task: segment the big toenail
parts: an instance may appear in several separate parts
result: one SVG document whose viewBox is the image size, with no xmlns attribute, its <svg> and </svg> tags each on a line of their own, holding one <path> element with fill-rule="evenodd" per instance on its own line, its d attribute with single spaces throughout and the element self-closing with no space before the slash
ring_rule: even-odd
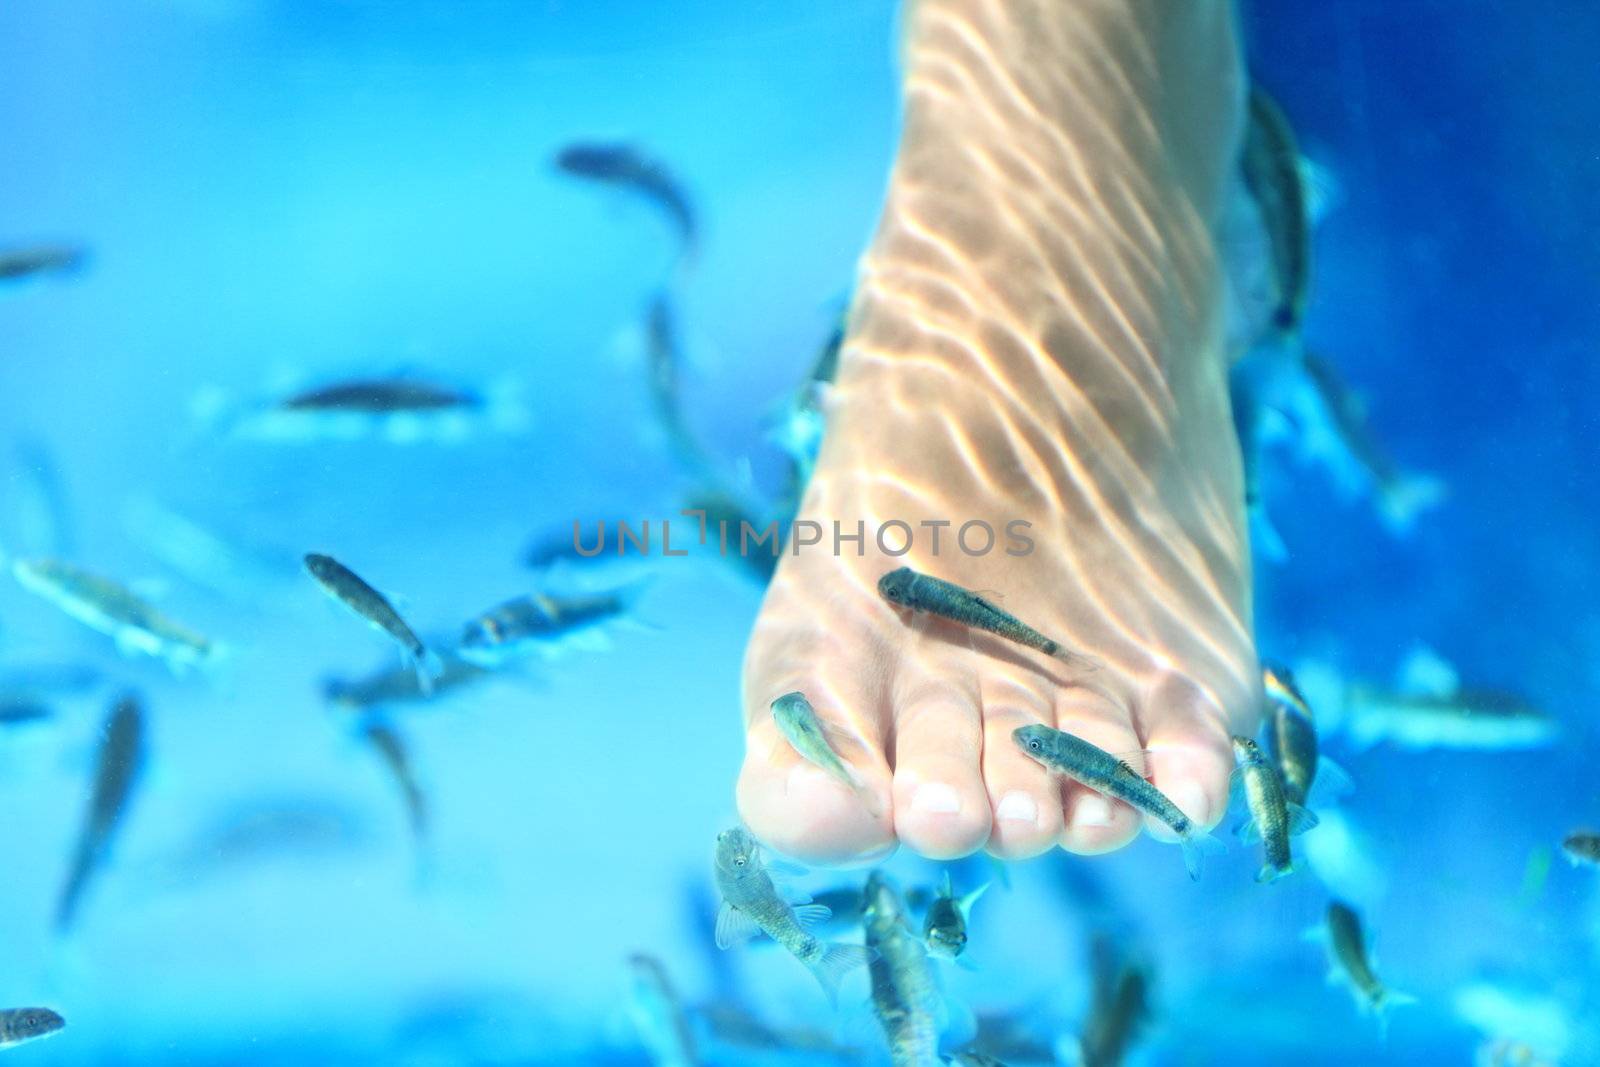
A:
<svg viewBox="0 0 1600 1067">
<path fill-rule="evenodd" d="M 1037 822 L 1038 806 L 1030 794 L 1020 791 L 1012 791 L 1005 794 L 1002 798 L 996 812 L 997 818 L 1032 823 Z"/>
<path fill-rule="evenodd" d="M 1111 824 L 1112 814 L 1111 806 L 1105 798 L 1096 794 L 1092 794 L 1081 797 L 1073 812 L 1073 826 L 1083 828 L 1104 827 Z"/>
<path fill-rule="evenodd" d="M 1203 825 L 1208 823 L 1210 814 L 1209 802 L 1204 791 L 1197 781 L 1187 780 L 1175 784 L 1169 794 L 1169 798 L 1186 815 L 1195 822 Z"/>
<path fill-rule="evenodd" d="M 951 786 L 941 783 L 928 783 L 919 787 L 913 799 L 913 810 L 931 814 L 953 814 L 959 812 L 962 806 L 959 794 Z"/>
</svg>

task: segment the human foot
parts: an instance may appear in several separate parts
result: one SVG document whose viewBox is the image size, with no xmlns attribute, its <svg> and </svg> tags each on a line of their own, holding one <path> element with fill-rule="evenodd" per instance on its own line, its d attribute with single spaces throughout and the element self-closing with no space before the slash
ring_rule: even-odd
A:
<svg viewBox="0 0 1600 1067">
<path fill-rule="evenodd" d="M 1095 854 L 1128 844 L 1141 826 L 1133 810 L 1075 785 L 1061 786 L 1011 741 L 1016 726 L 1045 722 L 1123 756 L 1200 825 L 1214 825 L 1226 805 L 1233 732 L 1252 733 L 1258 702 L 1238 453 L 1231 432 L 1210 230 L 1236 144 L 1239 86 L 1229 9 L 1224 4 L 1073 0 L 918 0 L 908 14 L 903 137 L 880 229 L 865 259 L 820 458 L 799 515 L 824 537 L 783 557 L 749 644 L 743 680 L 748 752 L 737 790 L 742 816 L 757 835 L 783 852 L 822 862 L 870 861 L 900 842 L 929 857 L 956 857 L 986 845 L 998 856 L 1020 859 L 1054 846 Z M 904 615 L 878 596 L 878 578 L 903 565 L 987 594 L 1008 613 L 1095 662 L 1089 669 L 934 618 Z M 776 729 L 769 704 L 794 690 L 809 698 L 857 780 L 856 789 L 801 758 Z"/>
</svg>

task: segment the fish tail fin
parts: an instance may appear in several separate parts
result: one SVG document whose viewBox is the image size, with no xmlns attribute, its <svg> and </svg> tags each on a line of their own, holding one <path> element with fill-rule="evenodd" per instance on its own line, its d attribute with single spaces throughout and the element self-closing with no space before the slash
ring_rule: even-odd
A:
<svg viewBox="0 0 1600 1067">
<path fill-rule="evenodd" d="M 843 978 L 857 968 L 865 966 L 877 957 L 875 950 L 864 946 L 839 943 L 824 943 L 814 957 L 804 962 L 823 989 L 831 1004 L 837 1004 L 839 987 Z"/>
<path fill-rule="evenodd" d="M 1101 665 L 1099 661 L 1087 655 L 1073 651 L 1063 646 L 1058 645 L 1056 651 L 1051 654 L 1053 658 L 1079 670 L 1086 671 L 1096 671 L 1100 669 Z"/>
<path fill-rule="evenodd" d="M 438 654 L 425 645 L 418 645 L 410 654 L 411 664 L 416 674 L 420 690 L 424 696 L 432 696 L 435 683 L 444 673 L 444 665 Z"/>
<path fill-rule="evenodd" d="M 1418 997 L 1400 991 L 1384 989 L 1379 991 L 1372 1001 L 1372 1009 L 1378 1024 L 1381 1039 L 1386 1040 L 1388 1031 L 1389 1015 L 1394 1008 L 1418 1004 Z"/>
<path fill-rule="evenodd" d="M 1382 495 L 1381 508 L 1384 522 L 1393 533 L 1403 535 L 1409 532 L 1419 515 L 1441 504 L 1447 496 L 1447 487 L 1443 480 L 1435 476 L 1412 474 L 1402 476 L 1397 484 Z"/>
<path fill-rule="evenodd" d="M 1180 839 L 1185 865 L 1191 879 L 1198 880 L 1205 857 L 1209 855 L 1219 855 L 1227 850 L 1224 843 L 1204 830 L 1196 827 Z"/>
<path fill-rule="evenodd" d="M 1270 884 L 1294 872 L 1293 866 L 1279 868 L 1269 863 L 1262 866 L 1256 876 L 1255 881 L 1259 884 Z"/>
</svg>

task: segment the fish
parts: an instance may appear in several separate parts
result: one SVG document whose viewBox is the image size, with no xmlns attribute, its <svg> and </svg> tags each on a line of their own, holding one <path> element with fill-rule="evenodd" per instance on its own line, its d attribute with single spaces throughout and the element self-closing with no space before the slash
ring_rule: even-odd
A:
<svg viewBox="0 0 1600 1067">
<path fill-rule="evenodd" d="M 1318 822 L 1316 815 L 1287 797 L 1283 778 L 1254 741 L 1248 737 L 1234 736 L 1232 742 L 1238 765 L 1236 772 L 1247 802 L 1249 816 L 1239 829 L 1239 837 L 1247 843 L 1259 839 L 1263 846 L 1265 861 L 1256 878 L 1256 882 L 1269 883 L 1294 871 L 1290 838 L 1315 827 Z"/>
<path fill-rule="evenodd" d="M 652 295 L 647 306 L 644 332 L 649 391 L 654 413 L 680 466 L 694 478 L 715 480 L 715 463 L 709 451 L 690 425 L 682 398 L 684 359 L 678 334 L 674 301 L 670 293 L 663 288 Z"/>
<path fill-rule="evenodd" d="M 129 692 L 117 700 L 103 728 L 91 798 L 69 872 L 59 897 L 55 921 L 57 930 L 66 931 L 75 920 L 82 896 L 95 872 L 104 861 L 125 819 L 130 800 L 146 760 L 144 713 L 139 697 Z"/>
<path fill-rule="evenodd" d="M 408 823 L 414 840 L 421 841 L 426 837 L 429 816 L 427 800 L 416 778 L 405 742 L 401 736 L 393 727 L 378 721 L 371 721 L 363 725 L 361 737 L 372 747 L 399 788 L 406 808 Z"/>
<path fill-rule="evenodd" d="M 211 665 L 219 658 L 220 650 L 212 641 L 169 618 L 127 588 L 62 561 L 50 559 L 20 559 L 12 562 L 12 573 L 22 587 L 54 604 L 71 618 L 113 639 L 119 651 L 126 655 L 142 654 L 163 660 L 174 672 Z"/>
<path fill-rule="evenodd" d="M 52 1009 L 40 1007 L 24 1007 L 0 1010 L 0 1048 L 11 1047 L 53 1035 L 61 1031 L 66 1025 L 64 1018 Z"/>
<path fill-rule="evenodd" d="M 935 957 L 954 960 L 962 956 L 968 942 L 968 921 L 972 907 L 990 886 L 988 882 L 960 898 L 955 897 L 949 872 L 945 871 L 939 892 L 927 909 L 922 929 L 923 940 L 929 953 Z"/>
<path fill-rule="evenodd" d="M 1581 864 L 1592 866 L 1600 866 L 1600 833 L 1589 831 L 1580 831 L 1569 834 L 1563 841 L 1562 849 L 1569 862 L 1575 867 Z"/>
<path fill-rule="evenodd" d="M 1311 435 L 1311 453 L 1320 455 L 1348 486 L 1364 484 L 1369 488 L 1382 519 L 1395 533 L 1404 533 L 1413 526 L 1418 516 L 1442 503 L 1447 495 L 1444 483 L 1435 477 L 1401 471 L 1371 429 L 1364 408 L 1332 363 L 1314 352 L 1305 352 L 1300 362 L 1330 423 L 1334 440 L 1318 444 L 1316 434 Z"/>
<path fill-rule="evenodd" d="M 1095 940 L 1091 953 L 1093 984 L 1092 1000 L 1087 1018 L 1078 1042 L 1078 1061 L 1081 1067 L 1119 1067 L 1150 1019 L 1150 977 L 1146 968 L 1136 962 L 1118 959 L 1109 939 L 1102 936 Z"/>
<path fill-rule="evenodd" d="M 526 429 L 530 417 L 518 383 L 509 379 L 493 382 L 484 390 L 466 389 L 410 374 L 341 379 L 287 393 L 274 399 L 242 402 L 215 388 L 202 390 L 191 402 L 192 413 L 200 422 L 244 439 L 278 442 L 381 439 L 393 444 L 452 443 L 468 439 L 481 429 L 513 434 Z"/>
<path fill-rule="evenodd" d="M 1408 750 L 1449 749 L 1495 751 L 1524 750 L 1550 746 L 1560 734 L 1558 723 L 1517 693 L 1483 688 L 1464 688 L 1455 683 L 1430 690 L 1407 688 L 1391 691 L 1357 683 L 1346 688 L 1344 728 L 1351 744 L 1363 750 L 1384 742 Z"/>
<path fill-rule="evenodd" d="M 39 245 L 0 249 L 0 283 L 17 282 L 30 279 L 76 272 L 86 264 L 88 257 L 85 249 L 70 245 L 43 244 Z"/>
<path fill-rule="evenodd" d="M 856 927 L 862 922 L 865 900 L 860 885 L 842 885 L 817 891 L 813 896 L 813 902 L 825 905 L 830 909 L 831 917 L 818 928 L 841 929 Z M 910 886 L 901 894 L 908 908 L 918 911 L 924 911 L 931 906 L 937 895 L 936 891 L 922 886 Z"/>
<path fill-rule="evenodd" d="M 401 378 L 377 378 L 337 382 L 294 393 L 280 400 L 276 406 L 285 411 L 359 412 L 369 414 L 388 414 L 477 408 L 483 401 L 480 397 L 470 392 L 420 380 Z"/>
<path fill-rule="evenodd" d="M 1095 666 L 1094 661 L 1070 650 L 970 591 L 950 582 L 917 572 L 907 566 L 885 573 L 876 584 L 880 596 L 890 604 L 914 612 L 922 612 L 985 631 L 1076 666 L 1091 669 Z"/>
<path fill-rule="evenodd" d="M 692 491 L 685 497 L 682 511 L 692 513 L 703 513 L 703 527 L 708 551 L 714 543 L 720 556 L 734 562 L 748 575 L 764 586 L 769 583 L 776 570 L 780 545 L 776 537 L 772 538 L 770 550 L 761 550 L 759 542 L 751 552 L 743 550 L 740 533 L 746 526 L 758 533 L 763 527 L 757 515 L 759 509 L 736 493 L 708 484 Z M 776 524 L 783 529 L 786 524 L 780 520 Z"/>
<path fill-rule="evenodd" d="M 1416 1003 L 1416 997 L 1386 988 L 1376 975 L 1369 957 L 1360 915 L 1347 904 L 1335 899 L 1328 904 L 1325 930 L 1316 931 L 1310 936 L 1327 941 L 1334 969 L 1329 976 L 1341 978 L 1349 984 L 1361 1007 L 1372 1012 L 1379 1021 L 1380 1030 L 1386 1030 L 1387 1012 L 1392 1008 Z"/>
<path fill-rule="evenodd" d="M 716 841 L 714 873 L 722 901 L 717 914 L 715 941 L 723 950 L 764 932 L 799 960 L 814 976 L 831 1002 L 836 1002 L 839 984 L 845 975 L 868 962 L 872 952 L 858 945 L 824 942 L 809 931 L 829 917 L 828 909 L 803 894 L 780 895 L 756 839 L 740 826 L 719 832 Z"/>
<path fill-rule="evenodd" d="M 1311 214 L 1302 159 L 1292 127 L 1277 102 L 1259 86 L 1250 87 L 1248 116 L 1240 162 L 1245 186 L 1258 208 L 1267 237 L 1277 296 L 1272 323 L 1281 333 L 1292 334 L 1300 330 L 1310 286 L 1311 242 Z"/>
<path fill-rule="evenodd" d="M 642 591 L 643 582 L 608 590 L 558 595 L 538 593 L 505 601 L 465 624 L 455 653 L 464 661 L 482 668 L 498 667 L 536 652 L 550 657 L 569 647 L 600 650 L 608 646 L 602 627 L 628 613 Z"/>
<path fill-rule="evenodd" d="M 397 643 L 416 675 L 419 687 L 425 695 L 432 693 L 434 683 L 443 672 L 443 664 L 438 655 L 426 646 L 388 600 L 347 567 L 329 556 L 310 552 L 304 558 L 305 569 L 330 597 L 374 628 L 383 632 Z"/>
<path fill-rule="evenodd" d="M 1192 821 L 1158 789 L 1122 760 L 1081 738 L 1040 724 L 1030 724 L 1013 730 L 1014 740 L 1023 753 L 1054 773 L 1060 773 L 1095 791 L 1127 803 L 1142 813 L 1160 821 L 1179 837 L 1186 867 L 1192 879 L 1198 879 L 1204 855 L 1224 851 L 1223 844 Z"/>
<path fill-rule="evenodd" d="M 944 1062 L 952 1067 L 1006 1067 L 1003 1061 L 995 1057 L 981 1052 L 969 1050 L 962 1050 L 945 1057 Z"/>
<path fill-rule="evenodd" d="M 1314 786 L 1319 797 L 1328 802 L 1353 788 L 1348 774 L 1339 766 L 1319 753 L 1319 738 L 1312 709 L 1289 670 L 1279 665 L 1267 664 L 1263 666 L 1263 689 L 1267 698 L 1265 721 L 1269 751 L 1283 781 L 1285 796 L 1291 803 L 1312 806 Z"/>
<path fill-rule="evenodd" d="M 873 871 L 866 881 L 864 915 L 865 944 L 874 954 L 869 966 L 872 1008 L 885 1037 L 893 1067 L 927 1067 L 941 1064 L 938 1050 L 942 1004 L 930 958 L 922 941 L 913 931 L 902 898 L 893 883 L 879 871 Z"/>
<path fill-rule="evenodd" d="M 780 731 L 789 743 L 802 758 L 827 772 L 852 789 L 859 789 L 859 784 L 855 775 L 843 761 L 827 739 L 825 726 L 803 693 L 796 691 L 779 696 L 771 704 L 771 712 Z"/>
<path fill-rule="evenodd" d="M 560 150 L 555 159 L 557 170 L 572 176 L 628 189 L 640 195 L 662 212 L 674 229 L 680 245 L 680 262 L 691 262 L 697 253 L 698 235 L 696 216 L 688 196 L 680 183 L 661 162 L 650 157 L 633 145 L 623 142 L 575 142 Z"/>
<path fill-rule="evenodd" d="M 628 1011 L 636 1033 L 656 1067 L 694 1067 L 701 1062 L 681 999 L 661 962 L 648 954 L 633 954 L 628 961 Z"/>
<path fill-rule="evenodd" d="M 324 682 L 323 691 L 326 701 L 350 711 L 365 712 L 388 706 L 427 702 L 455 689 L 463 688 L 489 676 L 491 672 L 461 659 L 454 654 L 446 653 L 440 656 L 441 672 L 432 682 L 431 691 L 424 691 L 414 670 L 409 667 L 385 668 L 364 677 L 353 679 L 329 679 Z"/>
<path fill-rule="evenodd" d="M 50 706 L 38 700 L 23 696 L 13 697 L 0 692 L 0 726 L 19 726 L 52 720 L 54 712 Z"/>
</svg>

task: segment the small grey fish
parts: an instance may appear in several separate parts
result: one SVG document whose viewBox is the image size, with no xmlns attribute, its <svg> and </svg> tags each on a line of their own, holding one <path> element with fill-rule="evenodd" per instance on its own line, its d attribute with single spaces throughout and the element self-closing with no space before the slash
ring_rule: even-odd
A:
<svg viewBox="0 0 1600 1067">
<path fill-rule="evenodd" d="M 305 568 L 329 596 L 375 628 L 385 633 L 399 645 L 416 674 L 419 685 L 424 694 L 431 694 L 434 683 L 444 669 L 439 657 L 426 646 L 388 600 L 352 571 L 330 556 L 311 552 L 304 557 Z"/>
<path fill-rule="evenodd" d="M 1248 118 L 1241 158 L 1241 169 L 1246 188 L 1258 206 L 1267 236 L 1278 296 L 1273 325 L 1288 335 L 1300 329 L 1310 285 L 1311 241 L 1310 202 L 1299 151 L 1292 128 L 1280 107 L 1264 90 L 1254 85 L 1249 93 Z"/>
<path fill-rule="evenodd" d="M 0 1010 L 0 1048 L 11 1047 L 52 1035 L 62 1030 L 66 1025 L 63 1017 L 51 1009 L 39 1007 L 25 1007 Z"/>
<path fill-rule="evenodd" d="M 0 726 L 21 726 L 50 720 L 53 716 L 53 711 L 47 704 L 35 699 L 23 696 L 13 697 L 0 692 Z"/>
<path fill-rule="evenodd" d="M 1140 812 L 1159 820 L 1179 836 L 1186 867 L 1192 879 L 1198 879 L 1204 854 L 1224 851 L 1223 844 L 1190 819 L 1157 788 L 1117 757 L 1078 737 L 1040 724 L 1031 724 L 1013 730 L 1013 738 L 1023 753 L 1050 770 L 1064 775 L 1095 791 L 1126 802 Z"/>
<path fill-rule="evenodd" d="M 681 256 L 685 261 L 692 260 L 696 252 L 698 240 L 695 214 L 685 191 L 662 163 L 647 156 L 634 146 L 615 142 L 580 142 L 567 146 L 558 153 L 555 162 L 558 169 L 572 176 L 632 189 L 654 204 L 665 214 L 676 230 L 681 243 Z"/>
<path fill-rule="evenodd" d="M 716 840 L 715 875 L 722 902 L 717 915 L 715 940 L 719 948 L 725 949 L 763 932 L 798 959 L 813 974 L 831 1001 L 836 1001 L 839 982 L 850 971 L 868 962 L 872 954 L 863 946 L 824 942 L 808 930 L 829 918 L 828 909 L 803 895 L 780 895 L 754 838 L 741 827 L 721 831 Z"/>
<path fill-rule="evenodd" d="M 868 878 L 865 888 L 864 925 L 866 944 L 875 954 L 869 966 L 872 1008 L 884 1033 L 894 1067 L 926 1067 L 940 1064 L 938 1051 L 941 998 L 926 947 L 913 931 L 902 897 L 891 881 L 876 870 Z"/>
<path fill-rule="evenodd" d="M 1319 804 L 1347 792 L 1352 788 L 1349 776 L 1339 766 L 1320 754 L 1318 733 L 1311 708 L 1288 669 L 1266 663 L 1263 667 L 1263 686 L 1267 699 L 1266 722 L 1268 749 L 1282 777 L 1285 796 L 1292 803 L 1308 807 L 1317 796 L 1323 797 Z"/>
<path fill-rule="evenodd" d="M 429 692 L 423 690 L 414 670 L 409 667 L 386 668 L 364 677 L 353 679 L 328 679 L 323 686 L 324 697 L 331 703 L 352 711 L 363 712 L 386 706 L 426 702 L 449 691 L 464 687 L 489 676 L 488 671 L 451 655 L 443 655 L 441 659 L 442 670 Z"/>
<path fill-rule="evenodd" d="M 87 260 L 87 253 L 81 248 L 63 245 L 39 245 L 27 247 L 0 249 L 0 282 L 20 281 L 29 278 L 74 272 L 83 266 Z"/>
<path fill-rule="evenodd" d="M 311 412 L 353 412 L 374 415 L 478 408 L 482 402 L 475 394 L 418 380 L 392 378 L 348 381 L 316 387 L 287 397 L 277 405 L 284 410 Z"/>
<path fill-rule="evenodd" d="M 1563 851 L 1571 865 L 1587 864 L 1591 866 L 1600 866 L 1600 833 L 1582 831 L 1569 834 L 1563 842 Z"/>
<path fill-rule="evenodd" d="M 682 384 L 684 357 L 677 330 L 675 308 L 671 294 L 665 288 L 652 296 L 645 319 L 645 342 L 650 394 L 657 419 L 678 462 L 692 478 L 710 481 L 717 481 L 716 462 L 711 452 L 692 428 L 682 400 Z"/>
<path fill-rule="evenodd" d="M 695 1042 L 680 996 L 661 962 L 652 956 L 637 953 L 629 958 L 628 1011 L 637 1034 L 656 1067 L 695 1067 L 700 1061 Z"/>
<path fill-rule="evenodd" d="M 53 603 L 69 617 L 111 638 L 123 655 L 143 654 L 162 659 L 173 671 L 204 666 L 214 661 L 220 651 L 212 641 L 172 620 L 129 589 L 67 563 L 50 559 L 19 559 L 12 562 L 12 574 L 23 588 Z"/>
<path fill-rule="evenodd" d="M 1333 973 L 1349 983 L 1360 1005 L 1375 1014 L 1381 1030 L 1386 1028 L 1386 1013 L 1391 1008 L 1415 1003 L 1416 999 L 1410 995 L 1387 989 L 1375 974 L 1369 957 L 1360 917 L 1351 907 L 1336 900 L 1329 903 L 1327 912 L 1325 936 L 1335 969 Z"/>
<path fill-rule="evenodd" d="M 887 573 L 877 582 L 878 593 L 890 604 L 916 612 L 923 612 L 991 633 L 1084 669 L 1092 669 L 1095 665 L 1092 660 L 1073 652 L 972 592 L 953 583 L 901 567 Z"/>
<path fill-rule="evenodd" d="M 92 876 L 103 861 L 124 818 L 127 805 L 145 761 L 143 710 L 137 697 L 128 693 L 117 701 L 104 727 L 91 799 L 69 873 L 60 895 L 56 915 L 56 929 L 65 930 L 73 923 L 83 894 Z"/>
<path fill-rule="evenodd" d="M 772 715 L 782 734 L 801 757 L 826 771 L 854 790 L 860 788 L 856 777 L 835 751 L 826 736 L 824 725 L 803 693 L 796 691 L 779 697 L 771 703 Z"/>
<path fill-rule="evenodd" d="M 984 884 L 964 896 L 957 898 L 954 894 L 950 875 L 947 869 L 938 893 L 927 909 L 922 930 L 924 941 L 929 952 L 934 956 L 954 960 L 961 956 L 966 947 L 968 939 L 968 922 L 971 910 L 976 902 L 989 888 L 989 883 Z"/>
<path fill-rule="evenodd" d="M 416 778 L 404 740 L 393 728 L 381 722 L 374 721 L 364 724 L 362 736 L 378 755 L 400 790 L 406 809 L 409 824 L 414 840 L 421 842 L 426 835 L 428 820 L 427 800 Z"/>
<path fill-rule="evenodd" d="M 1110 941 L 1102 936 L 1096 940 L 1092 950 L 1093 998 L 1079 1042 L 1079 1061 L 1082 1067 L 1120 1067 L 1150 1018 L 1150 977 L 1145 968 L 1136 962 L 1119 958 Z"/>
<path fill-rule="evenodd" d="M 1242 841 L 1262 840 L 1265 862 L 1255 881 L 1269 883 L 1294 871 L 1290 838 L 1316 826 L 1318 821 L 1314 813 L 1287 798 L 1283 778 L 1252 738 L 1234 736 L 1232 742 L 1238 765 L 1236 772 L 1242 782 L 1250 816 L 1238 829 Z"/>
<path fill-rule="evenodd" d="M 457 655 L 468 662 L 484 668 L 498 667 L 536 652 L 551 655 L 568 646 L 601 649 L 608 643 L 601 627 L 625 615 L 637 599 L 644 586 L 641 582 L 609 590 L 558 595 L 538 593 L 505 601 L 467 623 L 458 642 Z"/>
</svg>

